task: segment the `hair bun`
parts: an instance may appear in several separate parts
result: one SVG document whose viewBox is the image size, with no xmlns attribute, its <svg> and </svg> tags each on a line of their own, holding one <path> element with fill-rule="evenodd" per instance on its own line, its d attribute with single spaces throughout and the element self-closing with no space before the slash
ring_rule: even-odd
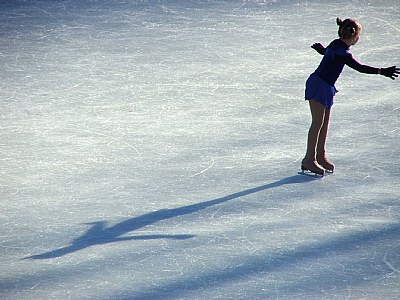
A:
<svg viewBox="0 0 400 300">
<path fill-rule="evenodd" d="M 343 22 L 341 18 L 339 17 L 337 17 L 336 21 L 338 26 L 341 26 Z"/>
</svg>

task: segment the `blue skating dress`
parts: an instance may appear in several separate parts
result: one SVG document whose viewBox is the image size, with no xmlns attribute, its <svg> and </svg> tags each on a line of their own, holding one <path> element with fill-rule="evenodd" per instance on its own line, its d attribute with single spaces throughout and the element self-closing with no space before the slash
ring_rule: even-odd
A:
<svg viewBox="0 0 400 300">
<path fill-rule="evenodd" d="M 326 49 L 324 56 L 315 72 L 310 75 L 306 83 L 305 98 L 307 100 L 314 100 L 324 105 L 327 109 L 331 109 L 333 102 L 333 98 L 338 91 L 335 87 L 335 83 L 344 68 L 346 57 L 352 59 L 351 53 L 349 52 L 349 48 L 346 43 L 338 39 L 332 42 Z"/>
</svg>

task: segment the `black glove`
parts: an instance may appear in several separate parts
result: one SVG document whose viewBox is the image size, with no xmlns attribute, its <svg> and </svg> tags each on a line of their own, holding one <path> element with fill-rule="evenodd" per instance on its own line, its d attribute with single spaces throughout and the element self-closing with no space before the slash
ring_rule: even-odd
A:
<svg viewBox="0 0 400 300">
<path fill-rule="evenodd" d="M 318 43 L 314 43 L 311 47 L 312 48 L 318 52 L 319 54 L 324 55 L 326 50 L 326 49 L 322 44 Z"/>
<path fill-rule="evenodd" d="M 391 66 L 393 67 L 386 68 L 382 68 L 380 72 L 381 75 L 388 77 L 394 80 L 400 73 L 400 68 L 396 68 L 396 66 Z"/>
</svg>

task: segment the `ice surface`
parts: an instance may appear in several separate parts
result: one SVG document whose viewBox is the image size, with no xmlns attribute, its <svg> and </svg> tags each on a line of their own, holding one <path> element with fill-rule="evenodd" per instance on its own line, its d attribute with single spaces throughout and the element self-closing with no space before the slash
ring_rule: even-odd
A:
<svg viewBox="0 0 400 300">
<path fill-rule="evenodd" d="M 314 42 L 329 43 L 337 35 L 336 16 L 358 18 L 363 26 L 363 36 L 352 52 L 361 62 L 380 67 L 400 64 L 400 8 L 398 0 L 376 1 L 271 1 L 23 1 L 0 1 L 0 181 L 0 299 L 398 299 L 400 292 L 400 120 L 399 83 L 380 76 L 361 74 L 346 68 L 337 84 L 339 91 L 333 109 L 328 151 L 337 168 L 335 173 L 322 179 L 298 175 L 310 119 L 308 105 L 303 99 L 305 81 L 322 58 L 309 47 Z"/>
</svg>

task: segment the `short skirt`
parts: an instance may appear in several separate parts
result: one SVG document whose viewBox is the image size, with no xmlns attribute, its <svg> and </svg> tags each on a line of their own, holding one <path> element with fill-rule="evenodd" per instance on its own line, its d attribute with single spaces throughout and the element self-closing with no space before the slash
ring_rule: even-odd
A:
<svg viewBox="0 0 400 300">
<path fill-rule="evenodd" d="M 335 95 L 338 91 L 334 86 L 331 86 L 314 73 L 307 79 L 306 85 L 305 96 L 305 100 L 314 100 L 324 105 L 327 109 L 331 109 L 333 103 L 333 99 Z"/>
</svg>

